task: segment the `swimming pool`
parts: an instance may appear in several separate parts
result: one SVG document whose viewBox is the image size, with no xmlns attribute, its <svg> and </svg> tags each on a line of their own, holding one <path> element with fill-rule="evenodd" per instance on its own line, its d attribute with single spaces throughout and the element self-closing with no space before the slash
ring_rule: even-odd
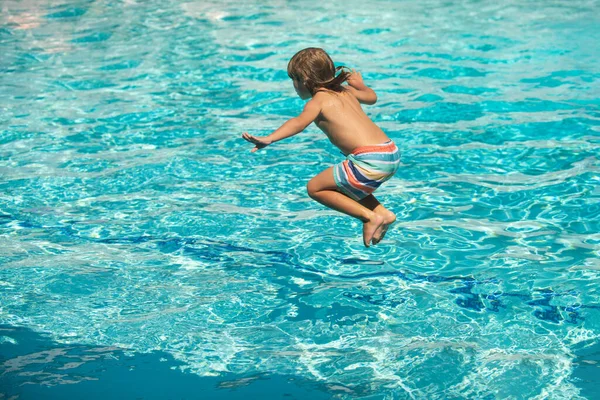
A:
<svg viewBox="0 0 600 400">
<path fill-rule="evenodd" d="M 597 1 L 418 2 L 374 1 L 321 2 L 147 1 L 6 1 L 2 3 L 0 38 L 0 309 L 0 394 L 25 398 L 198 398 L 257 398 L 466 399 L 524 398 L 553 399 L 600 398 L 600 161 L 600 36 Z M 287 61 L 299 48 L 323 46 L 337 63 L 358 69 L 380 97 L 366 112 L 399 144 L 403 163 L 397 175 L 377 192 L 399 218 L 382 243 L 367 250 L 362 246 L 359 223 L 320 206 L 306 195 L 305 186 L 310 178 L 342 157 L 315 127 L 254 155 L 240 133 L 266 134 L 303 108 L 286 73 Z"/>
</svg>

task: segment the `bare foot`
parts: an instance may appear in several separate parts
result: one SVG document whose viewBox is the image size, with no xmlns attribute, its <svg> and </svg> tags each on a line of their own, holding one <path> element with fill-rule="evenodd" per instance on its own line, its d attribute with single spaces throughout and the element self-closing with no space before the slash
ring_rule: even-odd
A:
<svg viewBox="0 0 600 400">
<path fill-rule="evenodd" d="M 396 217 L 394 213 L 388 210 L 386 210 L 380 214 L 383 218 L 384 222 L 377 230 L 373 236 L 372 244 L 376 245 L 384 238 L 387 231 L 390 225 L 396 221 Z"/>
<path fill-rule="evenodd" d="M 384 222 L 384 218 L 380 215 L 376 213 L 373 213 L 373 217 L 370 220 L 363 223 L 363 242 L 365 247 L 369 247 L 369 243 L 371 242 L 376 231 L 382 226 Z"/>
</svg>

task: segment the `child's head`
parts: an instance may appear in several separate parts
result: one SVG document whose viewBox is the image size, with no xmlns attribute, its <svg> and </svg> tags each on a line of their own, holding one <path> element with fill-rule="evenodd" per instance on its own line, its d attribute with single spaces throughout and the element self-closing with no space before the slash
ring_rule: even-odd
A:
<svg viewBox="0 0 600 400">
<path fill-rule="evenodd" d="M 312 96 L 321 88 L 339 92 L 343 91 L 342 83 L 346 81 L 350 75 L 342 66 L 335 68 L 334 63 L 326 52 L 320 48 L 306 48 L 295 54 L 288 63 L 287 71 L 290 78 L 294 80 L 295 84 L 302 84 L 308 92 Z M 297 87 L 296 86 L 299 96 L 303 97 Z M 338 70 L 342 70 L 337 76 L 335 75 Z"/>
</svg>

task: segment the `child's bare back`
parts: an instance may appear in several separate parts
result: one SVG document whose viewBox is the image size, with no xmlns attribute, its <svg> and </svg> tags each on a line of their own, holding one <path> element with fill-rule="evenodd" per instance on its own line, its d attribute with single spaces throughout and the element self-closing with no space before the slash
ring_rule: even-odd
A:
<svg viewBox="0 0 600 400">
<path fill-rule="evenodd" d="M 388 228 L 396 219 L 395 214 L 384 207 L 372 194 L 381 184 L 393 176 L 399 166 L 400 158 L 398 148 L 388 137 L 364 112 L 360 104 L 374 104 L 377 99 L 375 92 L 364 84 L 360 73 L 343 71 L 343 67 L 335 68 L 333 62 L 324 50 L 316 48 L 307 48 L 295 54 L 288 64 L 288 74 L 292 79 L 297 95 L 304 100 L 308 100 L 301 114 L 289 120 L 267 137 L 258 137 L 244 133 L 242 138 L 255 145 L 252 153 L 275 142 L 294 135 L 302 131 L 313 122 L 328 136 L 329 140 L 347 156 L 346 160 L 325 170 L 310 180 L 307 186 L 309 196 L 323 205 L 356 218 L 363 222 L 363 243 L 367 248 L 371 244 L 377 244 L 382 240 Z M 342 86 L 345 81 L 348 85 Z M 336 76 L 338 70 L 342 71 Z"/>
<path fill-rule="evenodd" d="M 314 122 L 328 137 L 332 144 L 339 148 L 343 154 L 348 155 L 355 149 L 359 147 L 373 145 L 383 143 L 390 140 L 388 136 L 365 114 L 355 94 L 353 88 L 348 88 L 343 92 L 336 92 L 323 90 L 318 92 L 310 101 L 317 103 L 321 111 Z"/>
</svg>

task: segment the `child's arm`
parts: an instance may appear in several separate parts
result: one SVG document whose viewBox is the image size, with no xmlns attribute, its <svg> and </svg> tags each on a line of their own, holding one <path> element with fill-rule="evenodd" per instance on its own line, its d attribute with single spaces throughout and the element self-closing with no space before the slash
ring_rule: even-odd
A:
<svg viewBox="0 0 600 400">
<path fill-rule="evenodd" d="M 297 117 L 292 118 L 285 122 L 282 126 L 266 137 L 251 136 L 245 131 L 242 136 L 248 142 L 255 144 L 255 146 L 250 152 L 254 152 L 267 146 L 274 142 L 290 137 L 302 131 L 312 122 L 317 118 L 321 110 L 320 102 L 313 97 L 305 106 L 302 113 Z"/>
<path fill-rule="evenodd" d="M 360 73 L 352 69 L 352 73 L 347 81 L 349 86 L 348 88 L 351 93 L 355 96 L 360 103 L 370 105 L 375 104 L 377 100 L 377 96 L 375 92 L 370 88 L 364 84 L 362 77 Z"/>
</svg>

